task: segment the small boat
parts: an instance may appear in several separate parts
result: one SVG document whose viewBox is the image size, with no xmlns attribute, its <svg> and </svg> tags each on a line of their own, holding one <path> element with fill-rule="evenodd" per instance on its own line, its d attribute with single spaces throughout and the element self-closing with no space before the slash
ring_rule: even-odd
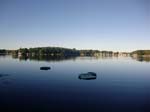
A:
<svg viewBox="0 0 150 112">
<path fill-rule="evenodd" d="M 87 72 L 89 73 L 83 73 L 79 75 L 79 79 L 86 80 L 91 80 L 96 79 L 97 76 L 96 73 L 92 72 Z"/>
<path fill-rule="evenodd" d="M 50 70 L 50 67 L 40 67 L 40 70 Z"/>
</svg>

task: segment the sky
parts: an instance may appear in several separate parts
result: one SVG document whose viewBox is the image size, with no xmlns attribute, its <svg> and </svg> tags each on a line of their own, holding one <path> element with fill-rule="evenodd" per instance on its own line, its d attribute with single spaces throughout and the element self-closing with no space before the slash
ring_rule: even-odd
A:
<svg viewBox="0 0 150 112">
<path fill-rule="evenodd" d="M 63 47 L 81 49 L 95 49 L 102 50 L 125 51 L 131 51 L 139 49 L 150 49 L 150 0 L 0 0 L 0 49 L 15 49 L 27 47 L 27 48 L 34 47 L 44 47 L 48 46 L 59 47 Z"/>
</svg>

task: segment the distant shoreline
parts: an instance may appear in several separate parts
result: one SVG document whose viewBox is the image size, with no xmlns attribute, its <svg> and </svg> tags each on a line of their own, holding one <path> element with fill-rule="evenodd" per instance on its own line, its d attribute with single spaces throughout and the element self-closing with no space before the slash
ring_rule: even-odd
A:
<svg viewBox="0 0 150 112">
<path fill-rule="evenodd" d="M 119 52 L 107 51 L 91 50 L 93 49 L 85 50 L 78 50 L 74 48 L 73 49 L 60 47 L 37 47 L 33 48 L 21 48 L 16 50 L 12 50 L 0 49 L 0 55 L 11 54 L 21 56 L 30 56 L 28 55 L 33 56 L 39 55 L 54 56 L 124 56 L 141 57 L 150 57 L 150 50 L 138 50 L 131 52 Z"/>
</svg>

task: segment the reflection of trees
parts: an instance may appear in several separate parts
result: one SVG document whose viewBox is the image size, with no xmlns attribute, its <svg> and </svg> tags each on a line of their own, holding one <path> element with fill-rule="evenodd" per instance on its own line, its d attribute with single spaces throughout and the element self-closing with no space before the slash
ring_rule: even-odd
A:
<svg viewBox="0 0 150 112">
<path fill-rule="evenodd" d="M 60 61 L 67 60 L 71 59 L 74 60 L 78 57 L 80 57 L 81 61 L 82 60 L 88 59 L 87 58 L 92 60 L 93 59 L 109 59 L 114 57 L 118 57 L 118 55 L 111 55 L 107 53 L 102 53 L 104 54 L 101 54 L 93 56 L 75 56 L 77 55 L 73 56 L 62 56 L 58 55 L 54 56 L 48 55 L 27 55 L 29 56 L 25 55 L 19 55 L 21 56 L 16 55 L 12 55 L 12 58 L 17 59 L 19 59 L 21 61 L 25 61 L 29 60 L 34 61 Z"/>
<path fill-rule="evenodd" d="M 18 55 L 12 55 L 13 60 L 14 59 L 18 59 Z"/>
<path fill-rule="evenodd" d="M 15 59 L 19 59 L 21 61 L 25 61 L 29 60 L 34 61 L 59 61 L 68 60 L 73 59 L 71 60 L 76 60 L 76 58 L 78 58 L 82 60 L 91 59 L 89 60 L 97 59 L 95 60 L 100 59 L 110 59 L 114 57 L 112 56 L 103 56 L 105 55 L 101 56 L 57 56 L 43 55 L 39 55 L 27 56 L 23 55 L 21 56 L 13 55 L 12 57 Z"/>
<path fill-rule="evenodd" d="M 25 56 L 24 55 L 17 57 L 18 56 L 13 56 L 13 58 L 19 58 L 19 60 L 23 61 L 21 60 L 25 61 L 29 60 L 34 61 L 61 61 L 70 59 L 74 59 L 77 57 L 75 56 L 54 56 L 44 55 L 40 55 L 34 56 L 36 55 L 32 56 Z"/>
<path fill-rule="evenodd" d="M 136 60 L 141 61 L 143 61 L 150 62 L 150 57 L 142 57 L 141 59 L 141 57 Z"/>
<path fill-rule="evenodd" d="M 134 59 L 138 61 L 142 62 L 146 61 L 144 62 L 150 62 L 150 57 L 132 57 L 132 59 Z"/>
<path fill-rule="evenodd" d="M 1 57 L 4 56 L 8 55 L 6 54 L 0 54 Z"/>
<path fill-rule="evenodd" d="M 35 60 L 40 61 L 60 61 L 70 59 L 74 59 L 77 57 L 75 56 L 50 56 L 44 55 L 40 55 L 38 56 L 30 56 L 29 58 L 30 60 L 34 60 L 37 61 Z"/>
<path fill-rule="evenodd" d="M 36 56 L 24 56 L 16 57 L 18 56 L 13 56 L 13 58 L 19 58 L 19 60 L 27 61 L 28 59 L 32 61 L 57 61 L 70 60 L 70 59 L 74 60 L 79 56 L 53 56 L 43 55 L 40 55 Z M 81 60 L 87 59 L 87 58 L 92 60 L 93 59 L 111 59 L 116 57 L 114 56 L 95 56 L 97 57 L 91 56 L 87 56 L 89 57 L 80 57 Z M 135 57 L 137 58 L 133 57 L 131 58 L 141 62 L 145 61 L 146 62 L 150 62 L 150 57 Z"/>
<path fill-rule="evenodd" d="M 91 59 L 89 60 L 97 59 L 95 60 L 104 59 L 111 59 L 120 57 L 117 55 L 107 55 L 101 54 L 103 55 L 89 56 L 61 56 L 57 55 L 59 56 L 44 55 L 31 55 L 33 56 L 29 55 L 30 56 L 22 55 L 20 56 L 16 55 L 12 55 L 12 58 L 22 60 L 20 61 L 24 60 L 23 61 L 29 60 L 34 61 L 61 61 L 68 60 L 73 59 L 71 60 L 76 60 L 76 58 L 79 58 L 81 60 Z M 142 62 L 144 61 L 146 62 L 150 62 L 150 57 L 143 57 L 141 56 L 137 57 L 133 57 L 132 55 L 132 59 Z"/>
<path fill-rule="evenodd" d="M 25 60 L 25 62 L 28 58 L 28 57 L 24 55 L 20 56 L 16 55 L 12 55 L 13 60 L 14 59 L 18 59 L 19 57 L 19 60 Z"/>
<path fill-rule="evenodd" d="M 25 60 L 24 61 L 28 60 L 29 57 L 27 56 L 21 55 L 23 56 L 19 56 L 20 61 L 21 60 Z"/>
<path fill-rule="evenodd" d="M 138 51 L 134 51 L 131 53 L 132 55 L 136 54 L 140 56 L 145 55 L 150 55 L 150 50 L 136 50 Z"/>
</svg>

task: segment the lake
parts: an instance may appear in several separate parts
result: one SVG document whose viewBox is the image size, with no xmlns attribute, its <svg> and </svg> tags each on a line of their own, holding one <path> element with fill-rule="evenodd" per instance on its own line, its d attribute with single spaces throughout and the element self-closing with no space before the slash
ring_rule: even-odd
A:
<svg viewBox="0 0 150 112">
<path fill-rule="evenodd" d="M 50 59 L 38 58 L 33 59 L 21 58 L 17 58 L 7 55 L 9 56 L 0 56 L 0 112 L 64 112 L 150 112 L 150 61 L 141 59 L 133 59 L 130 57 L 98 57 L 100 58 L 92 57 L 78 57 Z M 96 73 L 96 78 L 89 80 L 80 79 L 78 75 L 89 72 L 92 72 Z M 48 66 L 52 68 L 49 70 L 39 70 L 43 66 Z"/>
</svg>

